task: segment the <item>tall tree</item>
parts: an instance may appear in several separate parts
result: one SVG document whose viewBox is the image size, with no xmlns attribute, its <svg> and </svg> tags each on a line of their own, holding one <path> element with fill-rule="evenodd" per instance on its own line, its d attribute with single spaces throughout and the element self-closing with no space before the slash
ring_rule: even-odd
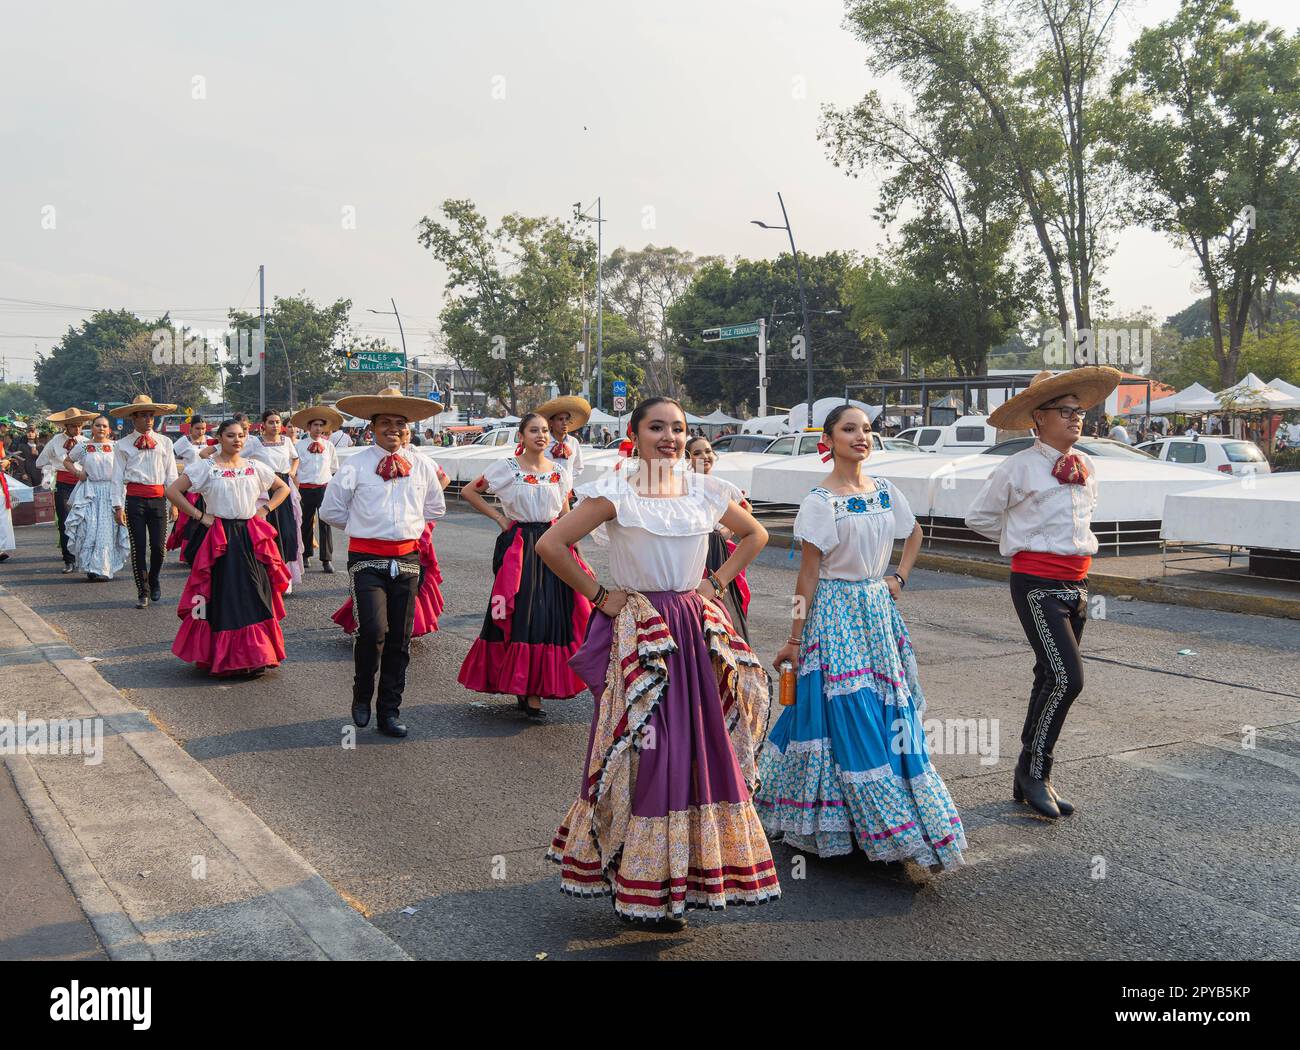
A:
<svg viewBox="0 0 1300 1050">
<path fill-rule="evenodd" d="M 309 404 L 337 384 L 345 366 L 337 347 L 349 334 L 348 320 L 352 305 L 350 299 L 339 299 L 327 306 L 319 305 L 303 291 L 293 296 L 275 298 L 266 318 L 265 365 L 266 406 L 284 409 Z M 236 357 L 225 364 L 225 397 L 232 407 L 248 412 L 254 411 L 259 403 L 261 380 L 256 368 L 246 370 Z M 229 314 L 231 328 L 250 334 L 258 331 L 259 319 L 256 314 L 232 310 Z"/>
<path fill-rule="evenodd" d="M 106 390 L 100 374 L 103 351 L 124 346 L 132 337 L 168 324 L 165 320 L 146 322 L 124 309 L 97 311 L 79 325 L 69 329 L 48 355 L 39 355 L 35 365 L 37 393 L 43 402 L 58 409 L 75 405 L 85 408 L 101 401 L 131 399 L 121 397 L 130 387 L 119 390 Z"/>
<path fill-rule="evenodd" d="M 1235 384 L 1244 339 L 1254 310 L 1270 310 L 1278 284 L 1300 275 L 1300 218 L 1294 204 L 1300 196 L 1300 38 L 1258 22 L 1242 22 L 1231 0 L 1184 0 L 1174 18 L 1144 31 L 1133 45 L 1113 87 L 1132 110 L 1133 117 L 1111 130 L 1120 157 L 1144 188 L 1137 215 L 1194 253 L 1208 296 L 1206 319 L 1221 386 Z"/>
<path fill-rule="evenodd" d="M 186 407 L 195 407 L 207 401 L 209 392 L 218 385 L 218 370 L 210 361 L 217 359 L 201 336 L 161 323 L 155 329 L 130 336 L 124 343 L 104 348 L 100 355 L 101 401 L 127 401 L 144 392 L 156 401 Z"/>
</svg>

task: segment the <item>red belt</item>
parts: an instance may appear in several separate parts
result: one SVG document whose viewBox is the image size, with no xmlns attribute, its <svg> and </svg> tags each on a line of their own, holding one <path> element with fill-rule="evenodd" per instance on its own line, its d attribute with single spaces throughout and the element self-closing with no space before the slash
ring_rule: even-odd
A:
<svg viewBox="0 0 1300 1050">
<path fill-rule="evenodd" d="M 408 554 L 416 550 L 418 546 L 418 540 L 388 540 L 359 537 L 349 537 L 349 552 L 355 552 L 390 557 L 396 557 Z"/>
<path fill-rule="evenodd" d="M 300 482 L 298 487 L 301 489 L 321 489 L 327 487 L 327 483 L 304 483 Z"/>
<path fill-rule="evenodd" d="M 61 483 L 70 484 L 77 484 L 81 480 L 77 474 L 62 470 L 56 471 L 56 481 Z"/>
<path fill-rule="evenodd" d="M 1011 563 L 1011 571 L 1055 580 L 1076 581 L 1084 579 L 1088 574 L 1092 556 L 1073 556 L 1040 552 L 1022 551 L 1013 555 Z"/>
<path fill-rule="evenodd" d="M 165 486 L 160 484 L 155 485 L 138 483 L 126 483 L 126 495 L 144 498 L 160 498 L 164 496 L 165 492 Z"/>
</svg>

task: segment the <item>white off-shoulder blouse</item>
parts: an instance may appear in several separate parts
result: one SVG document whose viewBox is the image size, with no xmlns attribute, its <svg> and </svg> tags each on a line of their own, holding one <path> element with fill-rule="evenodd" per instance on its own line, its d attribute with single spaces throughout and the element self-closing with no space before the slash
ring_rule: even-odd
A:
<svg viewBox="0 0 1300 1050">
<path fill-rule="evenodd" d="M 526 469 L 512 456 L 495 462 L 482 472 L 490 492 L 498 497 L 504 514 L 516 522 L 552 522 L 559 516 L 572 486 L 572 478 L 567 464 L 562 461 L 555 462 L 551 470 L 543 473 L 535 473 Z"/>
</svg>

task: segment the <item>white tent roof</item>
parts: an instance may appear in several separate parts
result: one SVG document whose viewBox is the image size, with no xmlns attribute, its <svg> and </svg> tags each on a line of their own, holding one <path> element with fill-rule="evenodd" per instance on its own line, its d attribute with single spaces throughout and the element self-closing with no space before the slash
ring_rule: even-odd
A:
<svg viewBox="0 0 1300 1050">
<path fill-rule="evenodd" d="M 708 421 L 709 420 L 686 411 L 685 415 L 686 421 L 690 425 L 707 425 Z"/>
<path fill-rule="evenodd" d="M 1235 400 L 1234 410 L 1300 408 L 1300 400 L 1276 390 L 1263 383 L 1254 373 L 1250 373 L 1232 387 L 1206 398 L 1186 401 L 1181 408 L 1187 411 L 1217 411 L 1223 409 L 1222 398 Z"/>
<path fill-rule="evenodd" d="M 1295 398 L 1300 403 L 1300 388 L 1278 378 L 1276 378 L 1267 385 L 1279 392 Z"/>
<path fill-rule="evenodd" d="M 719 407 L 714 412 L 703 418 L 702 422 L 711 425 L 725 425 L 742 423 L 743 421 L 723 413 Z"/>
<path fill-rule="evenodd" d="M 597 408 L 593 408 L 587 424 L 599 424 L 604 425 L 619 423 L 619 418 L 608 414 Z"/>
<path fill-rule="evenodd" d="M 1197 382 L 1174 394 L 1152 400 L 1150 415 L 1166 415 L 1190 410 L 1184 406 L 1189 402 L 1203 400 L 1215 396 L 1207 388 Z M 1146 415 L 1145 400 L 1131 408 L 1126 414 L 1131 415 Z M 1214 407 L 1218 408 L 1217 401 Z"/>
<path fill-rule="evenodd" d="M 789 430 L 794 431 L 801 431 L 810 427 L 820 427 L 831 410 L 845 403 L 844 397 L 829 397 L 816 400 L 813 406 L 811 425 L 808 419 L 807 403 L 803 402 L 793 407 L 789 413 Z M 848 403 L 865 411 L 870 419 L 874 419 L 881 413 L 881 405 L 871 406 L 861 401 L 850 399 Z"/>
</svg>

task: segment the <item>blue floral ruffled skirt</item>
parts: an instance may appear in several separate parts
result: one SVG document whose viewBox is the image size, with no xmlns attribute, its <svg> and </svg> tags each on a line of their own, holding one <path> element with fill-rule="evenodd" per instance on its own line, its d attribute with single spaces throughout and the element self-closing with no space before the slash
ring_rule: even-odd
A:
<svg viewBox="0 0 1300 1050">
<path fill-rule="evenodd" d="M 967 845 L 959 815 L 943 782 L 930 763 L 923 722 L 925 702 L 907 629 L 883 581 L 822 579 L 803 632 L 796 703 L 782 711 L 759 761 L 761 788 L 754 802 L 768 834 L 783 833 L 787 844 L 823 857 L 851 853 L 854 843 L 873 861 L 912 860 L 927 865 L 960 866 Z"/>
</svg>

